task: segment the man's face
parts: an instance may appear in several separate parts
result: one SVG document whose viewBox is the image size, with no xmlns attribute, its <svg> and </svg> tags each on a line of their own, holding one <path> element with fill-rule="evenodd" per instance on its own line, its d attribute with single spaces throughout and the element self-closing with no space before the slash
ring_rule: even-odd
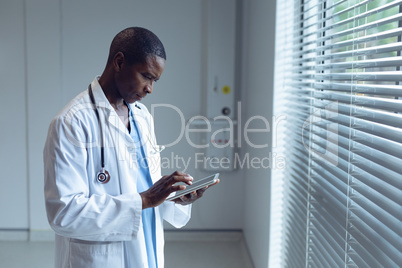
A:
<svg viewBox="0 0 402 268">
<path fill-rule="evenodd" d="M 153 87 L 155 82 L 159 79 L 162 74 L 165 65 L 165 61 L 163 58 L 156 56 L 147 57 L 146 63 L 139 63 L 131 65 L 124 61 L 119 72 L 117 72 L 115 78 L 117 90 L 121 97 L 128 103 L 133 103 L 137 101 L 141 101 L 146 95 L 152 93 Z"/>
</svg>

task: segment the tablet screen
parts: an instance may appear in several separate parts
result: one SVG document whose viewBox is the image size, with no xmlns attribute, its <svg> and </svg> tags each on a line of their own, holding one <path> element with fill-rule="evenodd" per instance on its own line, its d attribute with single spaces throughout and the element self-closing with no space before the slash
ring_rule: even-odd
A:
<svg viewBox="0 0 402 268">
<path fill-rule="evenodd" d="M 184 183 L 177 183 L 186 186 L 186 189 L 179 191 L 175 192 L 175 194 L 174 195 L 167 198 L 168 201 L 173 200 L 179 197 L 183 196 L 187 194 L 205 187 L 214 183 L 218 180 L 219 174 L 220 173 L 215 173 L 217 174 L 211 175 L 209 176 L 198 180 L 194 180 L 191 186 Z"/>
</svg>

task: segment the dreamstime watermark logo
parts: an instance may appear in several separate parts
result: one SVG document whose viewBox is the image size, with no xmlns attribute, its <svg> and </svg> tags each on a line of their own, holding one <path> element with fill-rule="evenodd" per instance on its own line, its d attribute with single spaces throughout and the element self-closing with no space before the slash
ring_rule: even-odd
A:
<svg viewBox="0 0 402 268">
<path fill-rule="evenodd" d="M 302 141 L 303 145 L 309 152 L 311 156 L 317 159 L 323 159 L 334 166 L 338 166 L 338 153 L 339 155 L 338 138 L 339 126 L 337 122 L 339 117 L 338 108 L 338 102 L 330 102 L 323 107 L 315 108 L 315 109 L 304 122 L 302 128 Z"/>
</svg>

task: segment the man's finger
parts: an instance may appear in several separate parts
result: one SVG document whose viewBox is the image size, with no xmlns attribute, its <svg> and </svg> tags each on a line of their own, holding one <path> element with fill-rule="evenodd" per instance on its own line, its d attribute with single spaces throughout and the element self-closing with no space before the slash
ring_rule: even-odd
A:
<svg viewBox="0 0 402 268">
<path fill-rule="evenodd" d="M 170 184 L 173 184 L 179 182 L 183 182 L 189 185 L 191 185 L 193 180 L 194 179 L 190 176 L 186 175 L 177 175 L 170 177 Z"/>
</svg>

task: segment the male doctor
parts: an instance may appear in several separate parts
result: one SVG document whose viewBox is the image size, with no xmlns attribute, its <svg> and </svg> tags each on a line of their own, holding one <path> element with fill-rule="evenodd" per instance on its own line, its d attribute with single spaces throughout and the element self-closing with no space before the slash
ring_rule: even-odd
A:
<svg viewBox="0 0 402 268">
<path fill-rule="evenodd" d="M 94 79 L 87 89 L 67 104 L 51 122 L 44 151 L 45 187 L 45 197 L 48 220 L 56 235 L 55 267 L 107 267 L 114 268 L 125 267 L 164 268 L 163 248 L 164 244 L 163 227 L 163 219 L 179 229 L 190 220 L 191 203 L 201 197 L 206 188 L 197 191 L 173 201 L 164 201 L 172 192 L 184 189 L 184 185 L 176 185 L 179 181 L 191 186 L 192 179 L 190 175 L 177 171 L 170 175 L 162 177 L 160 167 L 160 148 L 156 143 L 154 131 L 153 119 L 145 106 L 139 102 L 148 94 L 152 94 L 154 84 L 161 76 L 164 69 L 166 57 L 164 48 L 157 36 L 145 28 L 133 27 L 119 32 L 112 41 L 106 66 L 101 76 Z"/>
</svg>

